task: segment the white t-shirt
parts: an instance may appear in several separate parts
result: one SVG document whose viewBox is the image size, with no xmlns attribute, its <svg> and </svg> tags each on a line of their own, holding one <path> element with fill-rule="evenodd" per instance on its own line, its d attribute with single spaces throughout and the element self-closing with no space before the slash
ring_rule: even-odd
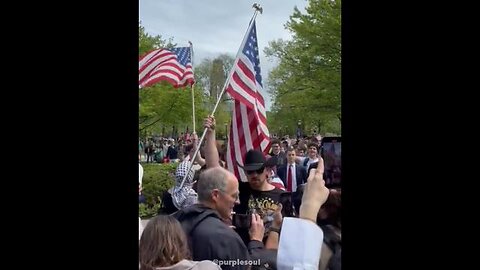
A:
<svg viewBox="0 0 480 270">
<path fill-rule="evenodd" d="M 298 218 L 284 217 L 282 225 L 282 232 L 280 236 L 277 260 L 277 270 L 284 270 L 301 269 L 308 270 L 318 270 L 324 235 L 322 230 L 318 225 L 311 221 Z"/>
</svg>

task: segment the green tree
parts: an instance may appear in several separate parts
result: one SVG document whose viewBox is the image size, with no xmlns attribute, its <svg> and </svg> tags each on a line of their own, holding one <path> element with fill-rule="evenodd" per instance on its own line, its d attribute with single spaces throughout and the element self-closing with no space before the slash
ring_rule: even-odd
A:
<svg viewBox="0 0 480 270">
<path fill-rule="evenodd" d="M 279 65 L 271 71 L 268 78 L 269 92 L 273 96 L 272 116 L 269 120 L 269 128 L 274 132 L 283 134 L 286 129 L 290 134 L 294 134 L 298 120 L 302 120 L 302 128 L 308 133 L 320 126 L 322 134 L 329 133 L 341 134 L 340 124 L 341 114 L 341 1 L 323 0 L 310 0 L 304 15 L 296 7 L 285 27 L 292 32 L 294 38 L 290 41 L 278 40 L 270 42 L 268 47 L 264 51 L 268 58 L 279 58 Z"/>
<path fill-rule="evenodd" d="M 234 62 L 234 58 L 227 54 L 222 54 L 213 59 L 204 59 L 195 69 L 195 74 L 196 80 L 202 89 L 205 96 L 205 101 L 204 105 L 208 112 L 211 113 L 228 76 L 231 68 Z M 224 94 L 215 113 L 215 116 L 218 128 L 217 133 L 220 138 L 225 136 L 225 124 L 228 125 L 231 119 L 231 110 L 232 103 L 227 94 Z"/>
<path fill-rule="evenodd" d="M 176 46 L 172 42 L 173 39 L 171 38 L 168 40 L 163 40 L 161 36 L 160 35 L 154 36 L 152 36 L 145 32 L 145 28 L 140 24 L 139 25 L 139 54 L 140 56 L 152 50 L 160 48 L 170 48 Z"/>
<path fill-rule="evenodd" d="M 139 97 L 139 129 L 141 133 L 150 133 L 161 134 L 164 130 L 166 135 L 170 134 L 174 125 L 179 133 L 184 131 L 185 127 L 189 127 L 189 131 L 192 131 L 192 100 L 190 87 L 177 89 L 164 81 L 151 87 L 147 87 L 140 90 Z M 203 97 L 202 90 L 194 87 L 195 101 L 195 109 L 197 132 L 202 124 L 202 119 L 207 113 L 204 108 L 203 103 Z"/>
</svg>

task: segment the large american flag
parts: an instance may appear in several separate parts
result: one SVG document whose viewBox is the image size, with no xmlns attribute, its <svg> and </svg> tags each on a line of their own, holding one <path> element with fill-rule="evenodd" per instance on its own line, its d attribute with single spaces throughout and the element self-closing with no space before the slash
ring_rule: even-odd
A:
<svg viewBox="0 0 480 270">
<path fill-rule="evenodd" d="M 230 133 L 228 140 L 226 159 L 228 169 L 238 177 L 242 181 L 246 183 L 247 179 L 242 169 L 237 166 L 237 162 L 243 166 L 243 159 L 247 151 L 251 149 L 256 149 L 265 153 L 268 149 L 270 145 L 269 132 L 266 123 L 266 117 L 265 104 L 262 93 L 262 87 L 263 89 L 258 50 L 258 46 L 255 21 L 253 21 L 251 27 L 242 44 L 242 49 L 234 63 L 234 70 L 229 80 L 226 90 L 235 100 L 233 110 Z"/>
<path fill-rule="evenodd" d="M 161 81 L 166 81 L 173 85 L 176 88 L 194 84 L 194 76 L 192 67 L 191 52 L 191 47 L 177 47 L 170 50 L 164 49 L 157 49 L 149 52 L 139 59 L 139 88 L 151 86 Z"/>
</svg>

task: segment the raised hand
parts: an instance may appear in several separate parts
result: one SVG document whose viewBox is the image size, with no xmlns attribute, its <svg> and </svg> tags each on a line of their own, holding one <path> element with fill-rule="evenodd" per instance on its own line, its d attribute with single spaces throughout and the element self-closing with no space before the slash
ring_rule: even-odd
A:
<svg viewBox="0 0 480 270">
<path fill-rule="evenodd" d="M 204 127 L 208 129 L 208 131 L 216 130 L 215 129 L 215 125 L 216 125 L 214 116 L 210 115 L 206 118 L 205 117 L 204 123 Z"/>
<path fill-rule="evenodd" d="M 252 215 L 252 219 L 250 228 L 249 230 L 250 240 L 255 240 L 262 241 L 265 231 L 264 224 L 262 218 L 257 214 L 250 214 Z"/>
<path fill-rule="evenodd" d="M 328 197 L 329 193 L 329 189 L 325 185 L 325 181 L 323 180 L 324 166 L 324 161 L 320 156 L 317 169 L 311 169 L 310 174 L 307 180 L 302 199 L 302 203 L 300 209 L 300 218 L 308 219 L 316 223 L 316 218 L 321 206 L 324 204 Z"/>
</svg>

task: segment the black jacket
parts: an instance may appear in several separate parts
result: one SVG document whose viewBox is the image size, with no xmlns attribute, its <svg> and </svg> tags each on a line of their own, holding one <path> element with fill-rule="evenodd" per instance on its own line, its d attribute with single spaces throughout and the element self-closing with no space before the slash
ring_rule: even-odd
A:
<svg viewBox="0 0 480 270">
<path fill-rule="evenodd" d="M 178 157 L 178 151 L 174 148 L 176 147 L 170 146 L 169 146 L 167 150 L 166 156 L 170 159 L 177 159 Z"/>
<path fill-rule="evenodd" d="M 181 224 L 187 235 L 192 256 L 192 260 L 196 261 L 207 260 L 249 260 L 256 257 L 259 251 L 264 249 L 263 243 L 259 241 L 250 241 L 247 248 L 238 234 L 232 229 L 227 226 L 221 219 L 217 211 L 199 204 L 196 204 L 178 211 L 173 215 Z M 247 265 L 239 265 L 235 266 L 221 265 L 222 269 L 247 269 Z"/>
<path fill-rule="evenodd" d="M 295 164 L 296 183 L 297 187 L 307 182 L 307 176 L 305 167 L 297 163 L 298 164 Z M 285 187 L 287 187 L 287 169 L 288 164 L 284 164 L 286 165 L 279 166 L 277 169 L 277 174 L 284 184 Z"/>
</svg>

